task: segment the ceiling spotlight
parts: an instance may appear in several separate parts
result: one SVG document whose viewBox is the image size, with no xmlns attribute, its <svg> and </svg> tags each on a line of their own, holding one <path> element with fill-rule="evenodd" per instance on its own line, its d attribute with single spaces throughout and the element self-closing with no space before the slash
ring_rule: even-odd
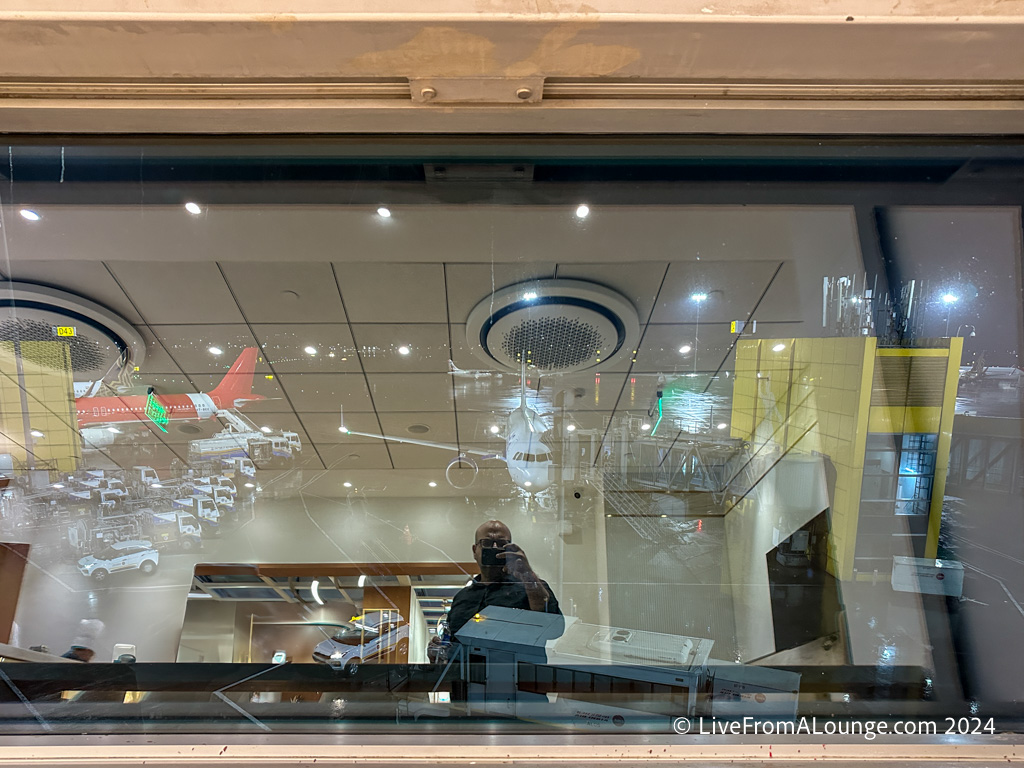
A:
<svg viewBox="0 0 1024 768">
<path fill-rule="evenodd" d="M 350 488 L 352 487 L 352 483 L 350 482 L 344 482 L 343 485 L 346 488 Z"/>
<path fill-rule="evenodd" d="M 580 204 L 577 208 L 575 212 L 577 218 L 584 219 L 589 215 L 590 211 L 589 207 L 585 204 Z"/>
<path fill-rule="evenodd" d="M 311 592 L 314 599 L 319 605 L 324 605 L 324 601 L 319 594 L 319 580 L 314 579 L 311 584 Z"/>
<path fill-rule="evenodd" d="M 433 481 L 428 482 L 428 486 L 432 488 L 437 487 L 437 483 Z"/>
<path fill-rule="evenodd" d="M 493 434 L 498 434 L 500 430 L 498 426 L 496 425 L 492 425 L 489 429 L 490 433 Z"/>
<path fill-rule="evenodd" d="M 185 207 L 186 211 L 193 215 L 199 215 L 202 211 L 201 207 L 197 203 L 193 202 L 187 202 L 184 207 Z"/>
<path fill-rule="evenodd" d="M 700 303 L 704 301 L 708 298 L 708 294 L 704 293 L 693 293 L 690 298 L 694 301 Z"/>
<path fill-rule="evenodd" d="M 691 346 L 687 344 L 679 348 L 680 355 L 681 354 L 687 354 L 692 350 Z"/>
<path fill-rule="evenodd" d="M 260 427 L 261 431 L 267 434 L 271 433 L 272 429 L 268 426 L 262 426 L 263 427 Z"/>
<path fill-rule="evenodd" d="M 317 354 L 317 350 L 315 347 L 311 346 L 307 346 L 304 348 L 304 352 L 310 355 L 315 355 Z"/>
<path fill-rule="evenodd" d="M 641 426 L 641 430 L 646 431 L 650 430 L 651 426 L 649 423 L 643 423 Z"/>
<path fill-rule="evenodd" d="M 42 218 L 38 213 L 32 210 L 28 209 L 21 209 L 19 212 L 22 217 L 27 220 L 32 221 L 38 221 Z"/>
<path fill-rule="evenodd" d="M 111 426 L 107 428 L 107 431 L 112 433 L 119 434 L 120 430 L 115 427 Z"/>
<path fill-rule="evenodd" d="M 366 578 L 367 578 L 365 574 L 361 574 L 358 579 L 358 580 L 357 584 L 359 588 L 363 588 L 364 587 L 366 582 Z"/>
<path fill-rule="evenodd" d="M 389 208 L 382 206 L 377 208 L 377 214 L 383 218 L 390 218 L 392 214 Z"/>
<path fill-rule="evenodd" d="M 532 482 L 530 481 L 525 481 L 524 483 L 524 487 L 530 487 L 532 486 Z"/>
<path fill-rule="evenodd" d="M 567 431 L 571 432 L 575 431 L 576 427 L 574 424 L 569 424 L 565 427 Z"/>
<path fill-rule="evenodd" d="M 397 351 L 402 355 L 409 355 L 411 352 L 411 348 L 405 345 L 401 345 L 403 346 L 399 346 Z"/>
<path fill-rule="evenodd" d="M 244 487 L 249 488 L 253 488 L 256 486 L 252 483 L 247 482 L 247 483 L 244 484 Z"/>
<path fill-rule="evenodd" d="M 776 352 L 780 352 L 784 350 L 787 346 L 783 343 L 778 343 L 772 347 L 772 351 Z"/>
<path fill-rule="evenodd" d="M 212 346 L 207 349 L 211 354 L 215 356 L 219 356 L 223 354 L 223 350 L 216 346 Z"/>
<path fill-rule="evenodd" d="M 30 435 L 37 438 L 41 438 L 44 437 L 44 433 L 38 430 L 30 430 Z"/>
<path fill-rule="evenodd" d="M 955 295 L 950 293 L 946 293 L 941 297 L 943 302 L 947 304 L 957 303 L 958 297 Z"/>
<path fill-rule="evenodd" d="M 725 423 L 720 423 L 717 425 L 717 429 L 722 430 L 726 429 L 728 425 Z"/>
</svg>

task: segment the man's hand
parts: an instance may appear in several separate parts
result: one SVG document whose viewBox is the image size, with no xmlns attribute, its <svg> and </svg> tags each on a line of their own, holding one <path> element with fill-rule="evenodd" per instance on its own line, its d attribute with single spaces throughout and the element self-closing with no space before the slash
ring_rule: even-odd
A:
<svg viewBox="0 0 1024 768">
<path fill-rule="evenodd" d="M 523 584 L 529 601 L 531 610 L 538 611 L 544 611 L 549 597 L 549 593 L 531 567 L 522 549 L 512 542 L 504 546 L 504 552 L 498 553 L 497 558 L 506 561 L 504 570 L 510 577 Z"/>
</svg>

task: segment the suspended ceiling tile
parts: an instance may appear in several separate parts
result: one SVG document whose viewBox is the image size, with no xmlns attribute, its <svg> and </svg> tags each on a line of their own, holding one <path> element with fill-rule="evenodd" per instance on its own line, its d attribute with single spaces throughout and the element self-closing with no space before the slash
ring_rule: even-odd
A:
<svg viewBox="0 0 1024 768">
<path fill-rule="evenodd" d="M 450 354 L 448 340 L 448 327 L 443 324 L 352 324 L 352 332 L 359 346 L 363 366 L 367 373 L 442 373 L 447 371 Z M 408 354 L 401 354 L 399 348 L 408 348 Z"/>
<path fill-rule="evenodd" d="M 137 374 L 144 382 L 151 374 L 181 374 L 181 369 L 168 353 L 160 342 L 155 333 L 145 326 L 136 326 L 135 329 L 142 337 L 146 347 L 146 358 Z"/>
<path fill-rule="evenodd" d="M 486 446 L 485 450 L 492 451 L 500 451 L 504 449 L 505 442 L 503 437 L 506 432 L 507 420 L 505 414 L 497 414 L 486 412 L 459 410 L 458 415 L 459 438 L 463 443 L 476 442 Z M 498 427 L 498 433 L 491 433 L 491 427 Z"/>
<path fill-rule="evenodd" d="M 716 369 L 730 353 L 735 334 L 731 332 L 729 323 L 681 324 L 650 326 L 644 337 L 634 370 L 638 372 L 690 373 Z M 680 352 L 688 346 L 688 351 Z"/>
<path fill-rule="evenodd" d="M 473 308 L 493 292 L 513 284 L 531 280 L 554 277 L 556 266 L 554 261 L 537 262 L 523 261 L 524 262 L 501 263 L 451 264 L 447 265 L 449 306 L 451 322 L 457 324 L 464 324 Z"/>
<path fill-rule="evenodd" d="M 223 325 L 154 325 L 150 328 L 158 337 L 167 351 L 186 374 L 225 374 L 245 348 L 257 348 L 256 342 L 245 324 L 227 324 Z M 263 356 L 259 354 L 255 370 L 259 373 L 269 373 L 269 368 L 258 359 Z M 210 348 L 220 350 L 220 354 L 211 353 Z"/>
<path fill-rule="evenodd" d="M 374 403 L 378 412 L 388 412 L 418 410 L 433 411 L 447 410 L 452 408 L 452 389 L 450 376 L 443 373 L 412 373 L 408 374 L 388 373 L 375 373 L 368 376 Z"/>
<path fill-rule="evenodd" d="M 367 391 L 365 379 L 362 374 L 349 374 L 345 373 L 333 374 L 304 374 L 288 373 L 278 375 L 277 380 L 289 401 L 296 411 L 315 411 L 339 414 L 342 409 L 355 411 L 372 411 L 373 407 Z"/>
<path fill-rule="evenodd" d="M 353 373 L 361 371 L 348 324 L 254 324 L 253 330 L 267 359 L 277 373 Z M 314 349 L 313 353 L 308 352 L 307 348 Z"/>
<path fill-rule="evenodd" d="M 361 469 L 381 469 L 390 471 L 392 467 L 387 448 L 382 440 L 376 443 L 348 443 L 344 444 L 316 443 L 315 446 L 320 457 L 328 469 L 339 470 L 343 479 L 346 470 Z M 345 480 L 339 480 L 339 485 Z"/>
<path fill-rule="evenodd" d="M 202 262 L 160 262 L 110 261 L 108 265 L 148 323 L 158 324 L 205 323 L 243 323 L 243 318 L 215 264 Z"/>
<path fill-rule="evenodd" d="M 246 402 L 241 409 L 242 414 L 291 412 L 292 408 L 278 384 L 277 378 L 268 373 L 258 373 L 254 376 L 253 387 L 253 393 L 266 399 Z M 197 387 L 191 389 L 181 389 L 176 391 L 189 392 L 197 390 L 201 392 L 209 392 L 223 380 L 223 374 L 217 374 L 199 374 L 191 376 Z"/>
<path fill-rule="evenodd" d="M 334 264 L 350 321 L 354 323 L 443 323 L 448 322 L 443 264 L 379 263 L 339 263 Z"/>
<path fill-rule="evenodd" d="M 671 264 L 652 318 L 653 323 L 727 322 L 746 319 L 771 281 L 781 259 L 775 262 L 763 261 L 721 261 L 675 262 Z M 789 290 L 795 301 L 797 287 L 790 284 Z M 698 294 L 707 296 L 705 300 L 697 301 L 693 297 Z"/>
<path fill-rule="evenodd" d="M 343 433 L 338 429 L 341 425 L 341 414 L 328 412 L 299 412 L 298 415 L 307 434 L 315 443 L 368 443 L 375 442 L 375 438 Z M 344 413 L 344 424 L 347 429 L 374 435 L 382 435 L 375 412 L 351 412 L 346 409 Z"/>
<path fill-rule="evenodd" d="M 626 297 L 637 310 L 638 320 L 641 326 L 646 322 L 651 312 L 655 295 L 668 266 L 666 262 L 641 262 L 625 261 L 620 264 L 584 264 L 558 263 L 558 278 L 586 280 L 598 283 L 612 289 Z"/>
<path fill-rule="evenodd" d="M 388 446 L 396 469 L 436 469 L 438 473 L 435 482 L 444 483 L 444 471 L 450 461 L 458 455 L 455 451 L 422 446 L 389 442 Z"/>
<path fill-rule="evenodd" d="M 419 411 L 414 412 L 380 413 L 380 420 L 383 427 L 384 434 L 401 438 L 456 444 L 455 420 L 454 415 L 451 411 L 443 412 L 431 412 Z"/>
<path fill-rule="evenodd" d="M 106 307 L 133 324 L 141 323 L 142 319 L 124 292 L 101 262 L 72 260 L 50 261 L 12 258 L 4 271 L 10 279 L 46 285 L 80 295 Z"/>
<path fill-rule="evenodd" d="M 282 261 L 253 263 L 237 262 L 225 262 L 220 264 L 249 323 L 342 322 L 346 320 L 330 264 L 324 263 Z"/>
</svg>

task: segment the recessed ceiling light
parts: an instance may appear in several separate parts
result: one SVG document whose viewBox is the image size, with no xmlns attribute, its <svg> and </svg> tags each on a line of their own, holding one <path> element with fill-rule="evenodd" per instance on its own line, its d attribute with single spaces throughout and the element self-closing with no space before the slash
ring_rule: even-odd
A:
<svg viewBox="0 0 1024 768">
<path fill-rule="evenodd" d="M 304 348 L 304 352 L 312 356 L 317 354 L 317 350 L 315 347 L 311 346 L 307 346 Z"/>
<path fill-rule="evenodd" d="M 187 202 L 184 207 L 185 207 L 186 211 L 193 215 L 199 215 L 202 211 L 201 207 L 197 203 L 193 202 Z"/>
<path fill-rule="evenodd" d="M 261 429 L 261 431 L 268 434 L 272 432 L 272 429 L 268 426 L 263 426 L 259 429 Z"/>
<path fill-rule="evenodd" d="M 705 301 L 709 296 L 705 293 L 695 293 L 690 296 L 692 300 L 699 303 Z"/>
<path fill-rule="evenodd" d="M 524 483 L 524 487 L 530 487 L 532 486 L 532 482 L 530 481 L 525 481 Z"/>
<path fill-rule="evenodd" d="M 411 349 L 407 346 L 403 345 L 398 347 L 399 354 L 404 355 L 410 355 Z"/>
<path fill-rule="evenodd" d="M 646 431 L 650 430 L 651 426 L 651 425 L 647 423 L 643 423 L 641 426 L 641 430 Z"/>
<path fill-rule="evenodd" d="M 679 348 L 680 355 L 681 354 L 687 354 L 692 350 L 691 346 L 687 344 Z"/>
<path fill-rule="evenodd" d="M 383 218 L 390 218 L 392 214 L 389 208 L 382 206 L 377 208 L 377 214 Z"/>
<path fill-rule="evenodd" d="M 568 424 L 566 428 L 569 432 L 575 431 L 576 427 L 574 424 Z"/>
<path fill-rule="evenodd" d="M 38 221 L 42 218 L 38 213 L 32 210 L 28 209 L 21 209 L 19 212 L 22 217 L 27 220 L 32 221 Z"/>
<path fill-rule="evenodd" d="M 589 215 L 590 211 L 589 207 L 585 204 L 580 204 L 577 208 L 575 212 L 577 218 L 584 219 Z"/>
<path fill-rule="evenodd" d="M 31 436 L 38 438 L 40 438 L 44 437 L 44 433 L 38 430 L 31 430 L 30 432 Z"/>
<path fill-rule="evenodd" d="M 722 430 L 726 429 L 728 425 L 725 423 L 720 423 L 717 425 L 717 429 Z"/>
<path fill-rule="evenodd" d="M 492 425 L 489 429 L 490 433 L 493 434 L 498 434 L 500 430 L 498 426 L 496 425 Z"/>
<path fill-rule="evenodd" d="M 207 349 L 211 354 L 215 356 L 219 356 L 223 354 L 223 351 L 220 347 L 212 346 Z"/>
<path fill-rule="evenodd" d="M 433 481 L 428 482 L 428 486 L 432 488 L 437 487 L 437 483 Z"/>
<path fill-rule="evenodd" d="M 253 488 L 256 486 L 252 483 L 247 482 L 247 483 L 244 484 L 244 487 L 249 488 Z"/>
<path fill-rule="evenodd" d="M 344 481 L 343 486 L 347 488 L 351 488 L 352 487 L 352 483 L 350 482 L 345 482 Z"/>
<path fill-rule="evenodd" d="M 772 351 L 776 352 L 780 352 L 784 350 L 787 346 L 783 343 L 778 343 L 772 347 Z"/>
</svg>

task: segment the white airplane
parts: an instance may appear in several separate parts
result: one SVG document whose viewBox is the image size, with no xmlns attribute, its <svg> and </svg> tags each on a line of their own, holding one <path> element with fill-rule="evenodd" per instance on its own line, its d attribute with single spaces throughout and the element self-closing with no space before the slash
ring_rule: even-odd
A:
<svg viewBox="0 0 1024 768">
<path fill-rule="evenodd" d="M 466 370 L 458 368 L 451 359 L 448 362 L 448 373 L 454 377 L 459 378 L 480 379 L 482 378 L 501 377 L 502 373 L 497 371 L 485 370 Z"/>
<path fill-rule="evenodd" d="M 526 376 L 523 372 L 520 405 L 507 415 L 504 454 L 499 454 L 460 447 L 456 445 L 393 436 L 351 431 L 343 425 L 339 428 L 342 433 L 408 444 L 439 448 L 457 452 L 458 456 L 449 463 L 448 468 L 461 462 L 467 462 L 476 470 L 475 464 L 466 454 L 483 458 L 501 460 L 506 463 L 510 477 L 517 486 L 530 493 L 536 493 L 547 489 L 554 480 L 552 449 L 544 443 L 542 438 L 548 427 L 539 413 L 529 407 L 526 392 Z"/>
</svg>

